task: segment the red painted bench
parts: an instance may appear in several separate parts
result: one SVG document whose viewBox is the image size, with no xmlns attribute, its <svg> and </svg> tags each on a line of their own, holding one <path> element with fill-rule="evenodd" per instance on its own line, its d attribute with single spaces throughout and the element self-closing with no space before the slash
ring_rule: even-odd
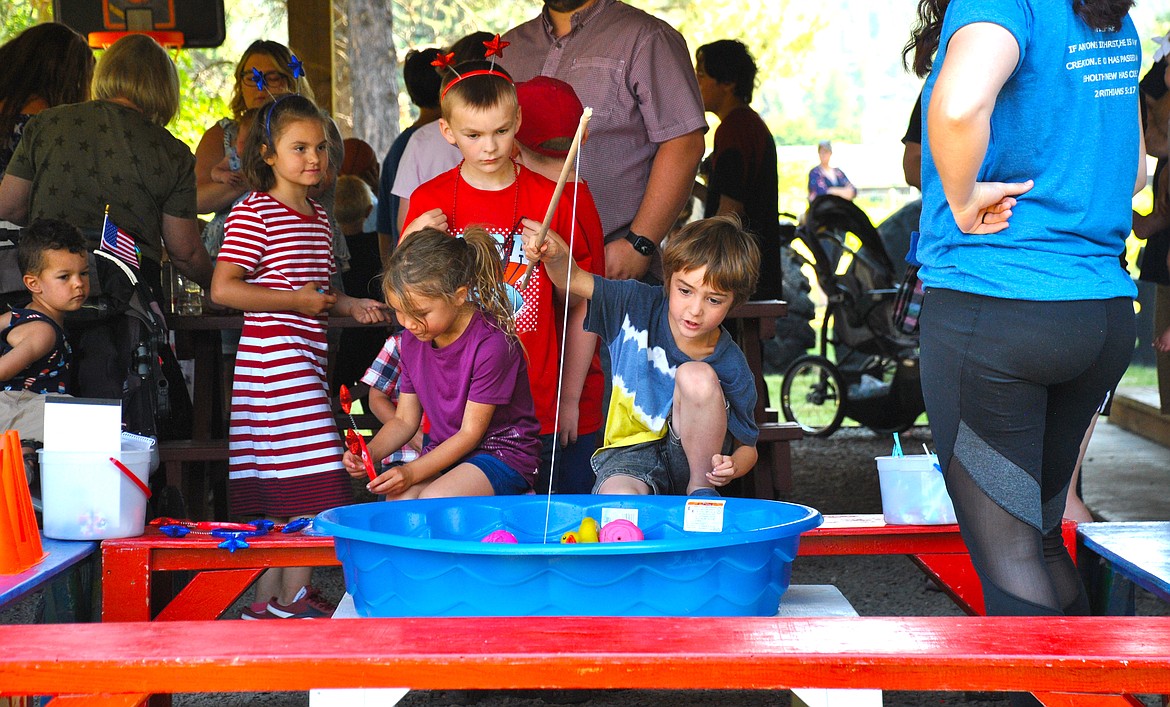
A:
<svg viewBox="0 0 1170 707">
<path fill-rule="evenodd" d="M 102 544 L 102 621 L 163 621 L 216 619 L 236 601 L 265 568 L 277 566 L 337 566 L 331 537 L 275 534 L 249 540 L 250 548 L 228 553 L 206 537 L 170 538 L 150 528 L 145 535 L 133 538 L 105 540 Z M 880 515 L 828 515 L 823 526 L 802 536 L 798 553 L 802 556 L 906 554 L 969 614 L 983 613 L 982 592 L 956 525 L 924 526 L 886 525 Z M 170 602 L 152 605 L 151 599 L 156 580 L 166 583 L 169 571 L 195 571 L 194 577 Z M 1075 524 L 1065 524 L 1066 541 L 1075 548 Z"/>
<path fill-rule="evenodd" d="M 53 705 L 140 705 L 147 693 L 297 691 L 319 688 L 503 689 L 596 688 L 730 689 L 871 688 L 887 690 L 976 691 L 1031 690 L 1048 707 L 1121 707 L 1141 704 L 1126 694 L 1170 692 L 1170 617 L 1075 618 L 1071 619 L 1002 617 L 820 618 L 677 618 L 541 617 L 533 618 L 435 618 L 273 622 L 220 621 L 28 626 L 0 626 L 0 684 L 6 693 L 66 695 Z"/>
</svg>

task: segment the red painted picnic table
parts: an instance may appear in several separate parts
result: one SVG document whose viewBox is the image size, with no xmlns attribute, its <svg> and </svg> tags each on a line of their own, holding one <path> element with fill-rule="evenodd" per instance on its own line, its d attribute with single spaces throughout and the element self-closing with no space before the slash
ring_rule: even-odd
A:
<svg viewBox="0 0 1170 707">
<path fill-rule="evenodd" d="M 251 547 L 231 553 L 216 546 L 216 541 L 203 535 L 178 539 L 168 537 L 150 527 L 144 535 L 132 538 L 106 540 L 102 544 L 102 621 L 163 621 L 214 619 L 220 617 L 268 567 L 331 566 L 338 565 L 331 536 L 273 534 L 247 540 Z M 969 614 L 983 613 L 982 592 L 956 525 L 915 526 L 886 524 L 880 515 L 826 515 L 824 525 L 801 536 L 799 556 L 852 555 L 907 555 Z M 165 582 L 166 576 L 157 573 L 192 570 L 194 577 L 173 599 L 163 599 L 152 606 L 152 589 L 159 578 Z M 1075 524 L 1065 524 L 1066 542 L 1075 548 Z"/>
</svg>

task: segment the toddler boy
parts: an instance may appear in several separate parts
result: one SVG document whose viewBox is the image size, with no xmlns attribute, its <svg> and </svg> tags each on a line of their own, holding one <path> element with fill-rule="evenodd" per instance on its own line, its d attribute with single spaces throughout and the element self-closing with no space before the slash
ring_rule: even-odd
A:
<svg viewBox="0 0 1170 707">
<path fill-rule="evenodd" d="M 89 271 L 86 242 L 80 231 L 66 222 L 54 219 L 37 219 L 23 229 L 17 247 L 17 261 L 23 275 L 23 283 L 31 296 L 31 302 L 25 308 L 15 308 L 0 316 L 0 429 L 15 429 L 19 432 L 26 456 L 43 441 L 44 394 L 70 394 L 69 368 L 72 356 L 63 326 L 66 313 L 79 310 L 89 295 Z"/>
</svg>

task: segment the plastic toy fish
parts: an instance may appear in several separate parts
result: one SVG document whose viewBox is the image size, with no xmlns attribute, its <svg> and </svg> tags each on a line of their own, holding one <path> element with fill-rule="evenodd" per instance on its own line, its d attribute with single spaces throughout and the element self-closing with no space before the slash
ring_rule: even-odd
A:
<svg viewBox="0 0 1170 707">
<path fill-rule="evenodd" d="M 481 542 L 490 543 L 500 543 L 513 544 L 518 543 L 518 541 L 514 534 L 504 529 L 498 529 L 493 531 L 483 538 Z"/>
<path fill-rule="evenodd" d="M 616 542 L 632 542 L 644 540 L 644 534 L 637 525 L 626 519 L 616 519 L 604 525 L 601 529 L 599 539 L 601 543 Z"/>
</svg>

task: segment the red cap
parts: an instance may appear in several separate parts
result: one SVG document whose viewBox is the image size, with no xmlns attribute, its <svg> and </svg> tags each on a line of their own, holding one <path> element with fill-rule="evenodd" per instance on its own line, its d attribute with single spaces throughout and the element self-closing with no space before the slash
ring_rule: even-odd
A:
<svg viewBox="0 0 1170 707">
<path fill-rule="evenodd" d="M 521 124 L 515 138 L 525 147 L 543 155 L 554 157 L 566 157 L 569 149 L 556 150 L 541 146 L 546 142 L 559 138 L 573 138 L 583 112 L 583 107 L 572 86 L 565 82 L 548 76 L 538 76 L 515 86 L 522 113 Z"/>
</svg>

